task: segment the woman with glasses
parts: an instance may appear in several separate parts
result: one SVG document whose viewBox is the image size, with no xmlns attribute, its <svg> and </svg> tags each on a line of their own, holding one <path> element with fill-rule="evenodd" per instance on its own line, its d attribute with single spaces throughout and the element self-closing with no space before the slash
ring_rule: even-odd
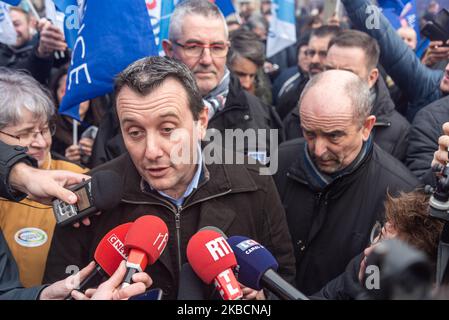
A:
<svg viewBox="0 0 449 320">
<path fill-rule="evenodd" d="M 389 196 L 385 202 L 385 223 L 377 222 L 372 228 L 370 243 L 363 253 L 353 259 L 348 265 L 345 272 L 330 282 L 318 293 L 314 297 L 337 300 L 344 300 L 355 299 L 361 296 L 365 291 L 363 282 L 367 265 L 367 258 L 381 241 L 391 239 L 397 239 L 402 241 L 418 250 L 422 251 L 433 265 L 436 272 L 436 264 L 439 239 L 444 225 L 443 221 L 430 216 L 429 211 L 429 198 L 431 197 L 422 190 L 417 190 L 409 193 L 402 193 L 396 197 Z"/>
<path fill-rule="evenodd" d="M 54 106 L 47 92 L 31 77 L 25 73 L 13 71 L 0 67 L 0 140 L 6 144 L 23 146 L 28 148 L 27 154 L 36 160 L 40 169 L 57 170 L 66 170 L 83 174 L 86 170 L 72 163 L 52 157 L 50 150 L 52 143 L 52 137 L 55 132 L 55 127 L 51 122 L 54 112 Z M 19 268 L 21 282 L 27 287 L 41 284 L 47 256 L 55 225 L 52 207 L 26 199 L 19 202 L 13 202 L 0 197 L 0 227 Z"/>
</svg>

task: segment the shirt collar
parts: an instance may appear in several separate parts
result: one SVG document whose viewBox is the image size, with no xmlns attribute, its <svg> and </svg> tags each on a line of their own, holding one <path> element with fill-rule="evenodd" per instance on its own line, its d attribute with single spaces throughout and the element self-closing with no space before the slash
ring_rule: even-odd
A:
<svg viewBox="0 0 449 320">
<path fill-rule="evenodd" d="M 185 192 L 180 198 L 176 199 L 172 197 L 161 191 L 157 190 L 156 191 L 165 198 L 169 200 L 177 206 L 181 206 L 184 201 L 194 190 L 198 188 L 199 181 L 201 176 L 203 159 L 202 158 L 202 152 L 200 144 L 198 143 L 197 147 L 198 163 L 196 171 L 192 179 Z M 148 184 L 152 190 L 154 189 Z"/>
</svg>

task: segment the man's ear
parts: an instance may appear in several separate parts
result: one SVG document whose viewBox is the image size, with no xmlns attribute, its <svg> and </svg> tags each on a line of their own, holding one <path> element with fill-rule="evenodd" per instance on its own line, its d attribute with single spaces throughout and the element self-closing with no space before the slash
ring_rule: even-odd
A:
<svg viewBox="0 0 449 320">
<path fill-rule="evenodd" d="M 362 129 L 363 141 L 367 141 L 373 128 L 376 121 L 376 117 L 373 115 L 369 115 L 365 120 Z"/>
<path fill-rule="evenodd" d="M 171 58 L 173 57 L 173 45 L 170 40 L 166 39 L 163 39 L 165 40 L 162 40 L 162 45 L 165 55 Z"/>
<path fill-rule="evenodd" d="M 369 75 L 368 78 L 368 82 L 369 88 L 372 88 L 375 84 L 378 79 L 379 75 L 379 70 L 376 68 L 375 68 L 371 70 Z"/>
</svg>

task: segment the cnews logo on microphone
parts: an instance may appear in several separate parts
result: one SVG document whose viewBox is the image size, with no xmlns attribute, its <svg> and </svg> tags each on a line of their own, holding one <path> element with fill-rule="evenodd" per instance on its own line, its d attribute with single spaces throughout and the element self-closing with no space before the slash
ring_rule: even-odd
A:
<svg viewBox="0 0 449 320">
<path fill-rule="evenodd" d="M 108 239 L 108 241 L 117 252 L 125 259 L 127 259 L 127 255 L 125 253 L 124 249 L 124 245 L 122 241 L 114 234 L 112 234 Z"/>
<path fill-rule="evenodd" d="M 251 252 L 260 248 L 262 248 L 264 247 L 257 242 L 251 239 L 249 239 L 244 241 L 243 241 L 236 245 L 241 251 L 245 251 L 246 254 L 250 254 Z"/>
</svg>

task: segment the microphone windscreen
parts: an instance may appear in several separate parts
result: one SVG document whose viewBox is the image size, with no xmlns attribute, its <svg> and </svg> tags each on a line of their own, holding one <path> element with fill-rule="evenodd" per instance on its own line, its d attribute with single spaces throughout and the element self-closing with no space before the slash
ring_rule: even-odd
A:
<svg viewBox="0 0 449 320">
<path fill-rule="evenodd" d="M 149 266 L 155 263 L 159 258 L 166 246 L 168 241 L 168 228 L 164 221 L 156 216 L 148 215 L 137 218 L 129 230 L 125 240 L 125 250 L 138 249 L 144 252 L 147 256 Z"/>
<path fill-rule="evenodd" d="M 238 280 L 244 285 L 253 289 L 262 290 L 261 279 L 267 270 L 272 269 L 275 271 L 278 269 L 278 263 L 271 253 L 263 246 L 255 241 L 246 237 L 240 236 L 234 236 L 227 239 L 227 241 L 234 252 L 239 266 L 238 269 Z"/>
<path fill-rule="evenodd" d="M 120 202 L 122 198 L 123 194 L 123 182 L 119 175 L 113 171 L 109 170 L 103 170 L 95 173 L 92 177 L 91 186 L 92 190 L 92 195 L 94 206 L 99 210 L 109 210 L 117 206 Z"/>
<path fill-rule="evenodd" d="M 205 226 L 198 230 L 198 231 L 207 230 L 215 231 L 219 233 L 224 239 L 227 239 L 228 238 L 224 232 L 220 229 L 214 226 Z"/>
<path fill-rule="evenodd" d="M 205 293 L 206 289 L 205 285 L 201 280 L 195 273 L 189 263 L 185 263 L 182 267 L 180 272 L 179 281 L 179 286 L 177 300 L 206 300 Z"/>
<path fill-rule="evenodd" d="M 193 269 L 200 279 L 207 284 L 209 284 L 222 272 L 230 268 L 234 268 L 237 264 L 235 256 L 229 245 L 220 233 L 212 230 L 200 230 L 189 241 L 187 248 L 187 259 Z"/>
<path fill-rule="evenodd" d="M 121 224 L 110 231 L 105 235 L 99 243 L 94 254 L 94 259 L 109 276 L 110 276 L 116 271 L 122 260 L 127 259 L 124 248 L 124 243 L 126 235 L 132 224 L 131 222 L 129 223 Z"/>
</svg>

